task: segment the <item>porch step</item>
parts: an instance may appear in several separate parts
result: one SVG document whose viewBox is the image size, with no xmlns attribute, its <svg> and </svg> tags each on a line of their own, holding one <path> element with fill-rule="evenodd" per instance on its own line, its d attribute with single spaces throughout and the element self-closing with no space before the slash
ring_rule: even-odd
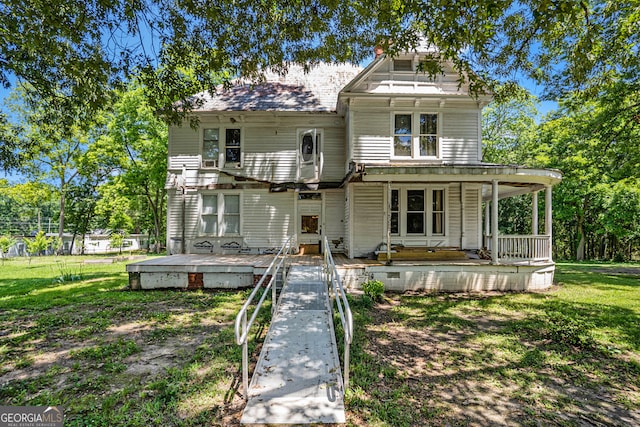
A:
<svg viewBox="0 0 640 427">
<path fill-rule="evenodd" d="M 464 260 L 468 258 L 466 253 L 458 250 L 444 249 L 431 250 L 426 248 L 408 247 L 404 248 L 394 248 L 391 254 L 391 260 L 396 260 L 419 261 L 419 260 L 432 261 Z M 377 256 L 378 261 L 387 261 L 387 252 L 380 251 Z"/>
<path fill-rule="evenodd" d="M 330 306 L 326 284 L 322 280 L 322 267 L 293 266 L 282 291 L 279 308 L 273 318 L 249 387 L 248 401 L 241 419 L 241 424 L 288 424 L 345 423 L 343 393 L 343 384 L 333 325 L 333 315 Z"/>
</svg>

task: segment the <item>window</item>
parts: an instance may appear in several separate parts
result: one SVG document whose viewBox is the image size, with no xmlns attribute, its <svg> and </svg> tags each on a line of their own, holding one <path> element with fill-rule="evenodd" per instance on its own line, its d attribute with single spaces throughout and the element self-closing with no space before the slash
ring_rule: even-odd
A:
<svg viewBox="0 0 640 427">
<path fill-rule="evenodd" d="M 400 205 L 399 194 L 399 190 L 391 190 L 391 201 L 390 205 L 391 211 L 391 223 L 390 230 L 391 234 L 399 234 L 399 225 L 400 227 L 399 219 Z"/>
<path fill-rule="evenodd" d="M 424 210 L 425 204 L 424 196 L 425 194 L 424 190 L 407 190 L 407 211 L 406 216 L 407 234 L 424 234 L 425 227 L 424 226 L 425 214 Z"/>
<path fill-rule="evenodd" d="M 429 158 L 438 157 L 438 143 L 439 139 L 438 134 L 438 114 L 432 113 L 402 113 L 394 115 L 393 132 L 393 156 L 399 158 Z"/>
<path fill-rule="evenodd" d="M 432 234 L 444 234 L 444 190 L 432 190 Z"/>
<path fill-rule="evenodd" d="M 394 137 L 394 155 L 398 157 L 411 157 L 412 141 L 412 120 L 412 116 L 409 114 L 395 114 Z"/>
<path fill-rule="evenodd" d="M 227 164 L 240 164 L 241 160 L 241 129 L 225 129 L 221 132 L 220 128 L 208 128 L 203 130 L 202 163 L 202 167 L 223 167 Z M 224 140 L 221 140 L 221 135 L 224 135 Z M 220 156 L 221 151 L 225 156 Z"/>
<path fill-rule="evenodd" d="M 203 165 L 205 167 L 216 167 L 219 157 L 219 129 L 204 129 L 203 138 L 203 147 L 202 151 Z"/>
<path fill-rule="evenodd" d="M 406 237 L 417 236 L 423 236 L 444 235 L 446 229 L 445 216 L 446 202 L 444 189 L 420 188 L 414 187 L 410 188 L 391 189 L 389 205 L 390 213 L 390 234 Z"/>
<path fill-rule="evenodd" d="M 240 129 L 226 129 L 226 138 L 225 143 L 226 147 L 225 154 L 225 163 L 240 163 L 241 159 L 241 137 L 240 139 L 241 133 Z"/>
<path fill-rule="evenodd" d="M 420 132 L 419 136 L 420 146 L 420 156 L 424 157 L 427 156 L 433 157 L 437 156 L 437 114 L 420 114 Z"/>
<path fill-rule="evenodd" d="M 203 194 L 201 198 L 200 235 L 206 235 L 215 236 L 236 235 L 240 234 L 240 196 L 229 194 Z"/>
<path fill-rule="evenodd" d="M 218 202 L 218 195 L 203 195 L 202 198 L 201 221 L 201 229 L 200 227 L 201 234 L 212 235 L 218 236 Z"/>
<path fill-rule="evenodd" d="M 302 215 L 301 220 L 301 230 L 302 234 L 319 234 L 319 215 Z"/>
<path fill-rule="evenodd" d="M 413 70 L 413 64 L 412 60 L 396 59 L 393 62 L 393 67 L 394 71 L 407 71 L 412 72 Z"/>
</svg>

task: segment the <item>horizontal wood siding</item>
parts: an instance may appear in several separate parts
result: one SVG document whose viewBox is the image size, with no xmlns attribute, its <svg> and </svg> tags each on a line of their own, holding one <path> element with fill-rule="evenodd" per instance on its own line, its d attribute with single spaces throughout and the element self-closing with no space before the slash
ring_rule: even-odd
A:
<svg viewBox="0 0 640 427">
<path fill-rule="evenodd" d="M 266 190 L 247 190 L 243 193 L 242 210 L 242 228 L 245 245 L 252 248 L 263 248 L 280 247 L 285 242 L 287 237 L 295 233 L 294 204 L 295 193 L 291 192 L 275 193 L 270 193 Z"/>
<path fill-rule="evenodd" d="M 445 246 L 454 247 L 460 247 L 461 243 L 461 215 L 460 184 L 450 184 L 447 190 L 448 194 L 448 222 L 447 237 Z M 447 215 L 446 211 L 444 215 Z"/>
<path fill-rule="evenodd" d="M 391 131 L 390 112 L 376 112 L 352 111 L 353 137 L 353 147 L 352 151 L 353 161 L 358 162 L 388 162 L 390 157 Z"/>
<path fill-rule="evenodd" d="M 297 136 L 295 127 L 277 128 L 263 128 L 256 127 L 252 128 L 246 128 L 245 132 L 243 152 L 244 159 L 240 170 L 242 175 L 265 181 L 281 183 L 295 181 L 297 170 L 296 140 Z"/>
<path fill-rule="evenodd" d="M 195 238 L 198 236 L 199 218 L 199 204 L 200 196 L 196 193 L 187 193 L 186 198 L 185 232 L 186 240 Z"/>
<path fill-rule="evenodd" d="M 341 189 L 340 191 L 327 191 L 323 194 L 325 207 L 324 214 L 324 234 L 328 239 L 332 252 L 344 252 L 345 230 L 345 223 L 344 219 L 345 209 L 345 201 L 344 203 L 345 193 Z"/>
<path fill-rule="evenodd" d="M 345 165 L 346 151 L 345 132 L 345 128 L 324 128 L 324 137 L 322 150 L 323 156 L 323 167 L 321 177 L 321 181 L 340 182 L 346 174 Z"/>
<path fill-rule="evenodd" d="M 464 230 L 463 249 L 481 249 L 481 234 L 482 226 L 481 207 L 482 203 L 481 198 L 481 187 L 469 187 L 465 185 L 464 187 L 464 201 L 465 205 L 464 214 L 464 223 L 463 221 Z"/>
<path fill-rule="evenodd" d="M 376 250 L 377 246 L 385 240 L 384 187 L 379 185 L 354 185 L 353 190 L 353 214 L 354 216 L 352 225 L 354 232 L 353 239 L 354 257 L 363 257 Z"/>
<path fill-rule="evenodd" d="M 351 246 L 352 238 L 351 209 L 352 211 L 352 196 L 353 192 L 352 190 L 353 184 L 348 184 L 345 189 L 344 217 L 345 240 L 344 244 L 345 250 L 346 255 L 352 258 L 353 251 Z"/>
<path fill-rule="evenodd" d="M 169 151 L 169 156 L 200 156 L 199 131 L 191 128 L 187 125 L 179 127 L 175 126 L 170 127 L 168 137 L 170 142 L 168 147 Z"/>
<path fill-rule="evenodd" d="M 476 163 L 481 159 L 478 159 L 478 146 L 479 142 L 478 133 L 479 128 L 477 112 L 446 112 L 443 116 L 442 139 L 442 160 L 458 163 Z"/>
</svg>

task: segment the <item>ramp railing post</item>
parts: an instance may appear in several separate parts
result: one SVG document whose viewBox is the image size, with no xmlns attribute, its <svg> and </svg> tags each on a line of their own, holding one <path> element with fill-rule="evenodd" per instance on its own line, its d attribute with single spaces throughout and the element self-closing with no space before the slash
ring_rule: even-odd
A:
<svg viewBox="0 0 640 427">
<path fill-rule="evenodd" d="M 249 362 L 248 349 L 248 343 L 246 339 L 245 339 L 242 346 L 242 359 L 243 381 L 243 388 L 246 400 L 248 395 L 247 390 L 248 392 L 248 366 Z M 243 335 L 245 335 L 247 331 L 247 314 L 245 310 L 242 314 L 242 327 Z"/>
<path fill-rule="evenodd" d="M 347 297 L 343 287 L 341 279 L 331 253 L 330 245 L 326 236 L 323 241 L 325 254 L 324 259 L 324 268 L 326 272 L 326 277 L 332 293 L 333 297 L 339 313 L 344 335 L 343 381 L 345 391 L 348 387 L 349 383 L 349 373 L 350 345 L 352 341 L 353 333 L 353 317 Z"/>
</svg>

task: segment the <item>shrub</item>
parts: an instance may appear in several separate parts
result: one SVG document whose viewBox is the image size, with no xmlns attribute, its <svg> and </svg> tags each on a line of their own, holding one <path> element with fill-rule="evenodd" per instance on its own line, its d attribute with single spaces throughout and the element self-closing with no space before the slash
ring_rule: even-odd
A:
<svg viewBox="0 0 640 427">
<path fill-rule="evenodd" d="M 384 293 L 384 283 L 378 280 L 370 280 L 362 284 L 362 288 L 365 294 L 373 300 L 376 301 L 380 300 Z"/>
</svg>

